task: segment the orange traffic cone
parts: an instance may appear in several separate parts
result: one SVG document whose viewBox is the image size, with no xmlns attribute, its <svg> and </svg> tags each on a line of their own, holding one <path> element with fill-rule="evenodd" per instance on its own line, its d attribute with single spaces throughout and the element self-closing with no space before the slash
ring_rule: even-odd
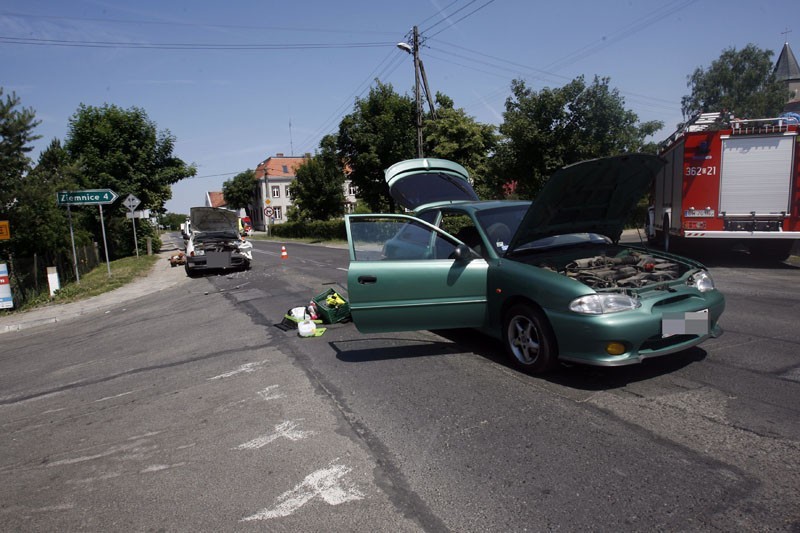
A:
<svg viewBox="0 0 800 533">
<path fill-rule="evenodd" d="M 281 259 L 283 260 L 288 259 L 288 254 L 284 245 L 281 248 Z"/>
</svg>

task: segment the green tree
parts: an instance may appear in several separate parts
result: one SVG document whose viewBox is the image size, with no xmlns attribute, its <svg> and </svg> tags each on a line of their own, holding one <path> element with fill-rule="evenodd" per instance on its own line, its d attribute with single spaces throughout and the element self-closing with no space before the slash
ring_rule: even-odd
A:
<svg viewBox="0 0 800 533">
<path fill-rule="evenodd" d="M 357 98 L 352 113 L 344 117 L 340 123 L 337 145 L 340 156 L 350 170 L 350 178 L 359 191 L 359 197 L 372 211 L 394 210 L 394 202 L 390 196 L 384 178 L 384 170 L 398 161 L 415 157 L 416 151 L 415 108 L 414 101 L 408 96 L 402 96 L 395 92 L 392 86 L 378 81 L 365 99 Z"/>
<path fill-rule="evenodd" d="M 773 72 L 772 51 L 760 49 L 751 43 L 742 49 L 737 51 L 735 47 L 728 48 L 706 69 L 699 67 L 687 78 L 687 85 L 691 90 L 691 94 L 682 97 L 682 109 L 685 120 L 702 112 L 712 112 L 731 111 L 738 117 L 762 118 L 776 116 L 780 114 L 789 97 L 789 91 L 783 83 L 775 80 Z"/>
<path fill-rule="evenodd" d="M 180 225 L 184 223 L 188 217 L 188 215 L 184 214 L 165 212 L 161 218 L 161 222 L 165 229 L 174 231 L 180 229 Z"/>
<path fill-rule="evenodd" d="M 35 254 L 41 256 L 51 256 L 55 253 L 70 251 L 69 221 L 66 208 L 58 206 L 56 199 L 56 193 L 61 190 L 71 190 L 76 188 L 79 176 L 78 166 L 72 162 L 58 139 L 54 139 L 46 149 L 42 151 L 36 165 L 16 187 L 15 209 L 11 215 L 11 223 L 17 230 L 14 239 L 15 254 L 22 256 L 31 257 Z M 82 221 L 85 214 L 84 210 L 72 209 L 72 218 L 76 245 L 88 244 L 92 241 L 90 235 L 83 227 Z"/>
<path fill-rule="evenodd" d="M 32 149 L 31 143 L 41 137 L 32 133 L 39 122 L 35 120 L 35 112 L 29 108 L 19 108 L 20 100 L 14 93 L 3 98 L 4 91 L 0 86 L 0 219 L 7 220 L 13 206 L 18 187 L 30 168 L 31 161 L 28 155 Z"/>
<path fill-rule="evenodd" d="M 461 108 L 455 108 L 452 99 L 438 92 L 436 96 L 437 112 L 437 119 L 424 122 L 425 155 L 456 161 L 466 168 L 475 182 L 475 187 L 481 197 L 490 191 L 484 190 L 483 182 L 488 173 L 488 158 L 498 141 L 494 126 L 480 123 L 470 116 Z"/>
<path fill-rule="evenodd" d="M 562 167 L 581 160 L 643 150 L 645 138 L 662 128 L 664 124 L 656 120 L 639 124 L 637 115 L 624 107 L 624 101 L 617 90 L 609 87 L 609 79 L 595 77 L 592 84 L 587 85 L 581 76 L 560 88 L 547 88 L 537 91 L 528 88 L 523 80 L 512 81 L 512 96 L 507 99 L 504 120 L 499 129 L 502 136 L 492 160 L 492 174 L 485 184 L 496 196 L 534 197 L 551 174 Z"/>
<path fill-rule="evenodd" d="M 229 208 L 234 209 L 245 209 L 247 215 L 252 217 L 252 207 L 256 183 L 254 170 L 248 169 L 233 177 L 231 180 L 226 180 L 222 186 L 224 198 Z"/>
<path fill-rule="evenodd" d="M 81 172 L 81 186 L 88 188 L 111 188 L 123 198 L 132 193 L 142 201 L 138 209 L 162 209 L 165 202 L 171 198 L 171 184 L 196 174 L 196 169 L 173 155 L 175 137 L 166 130 L 159 132 L 144 110 L 134 107 L 126 110 L 107 104 L 102 107 L 87 106 L 82 104 L 69 121 L 69 128 L 64 146 L 72 160 L 79 163 Z M 112 257 L 123 257 L 134 253 L 133 236 L 130 220 L 125 218 L 126 209 L 119 202 L 113 209 L 106 209 L 109 252 Z M 144 249 L 145 237 L 152 236 L 157 250 L 160 244 L 154 228 L 148 224 L 137 224 L 140 247 Z M 94 235 L 100 235 L 99 222 L 95 222 Z"/>
<path fill-rule="evenodd" d="M 315 155 L 300 166 L 296 172 L 296 179 L 292 186 L 292 196 L 295 209 L 291 213 L 291 221 L 326 220 L 343 216 L 344 196 L 343 185 L 345 176 L 336 147 L 336 136 L 328 135 L 321 140 L 319 149 Z"/>
</svg>

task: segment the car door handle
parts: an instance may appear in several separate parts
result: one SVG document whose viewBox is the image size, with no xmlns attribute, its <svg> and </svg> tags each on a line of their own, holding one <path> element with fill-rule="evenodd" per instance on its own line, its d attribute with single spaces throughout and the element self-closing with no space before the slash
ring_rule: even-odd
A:
<svg viewBox="0 0 800 533">
<path fill-rule="evenodd" d="M 372 275 L 362 275 L 357 278 L 358 283 L 363 284 L 373 284 L 377 282 L 377 277 Z"/>
</svg>

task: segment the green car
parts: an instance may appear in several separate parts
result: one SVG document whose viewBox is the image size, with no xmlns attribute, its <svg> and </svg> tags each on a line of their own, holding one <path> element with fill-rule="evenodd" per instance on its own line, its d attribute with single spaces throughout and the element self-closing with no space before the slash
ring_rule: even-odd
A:
<svg viewBox="0 0 800 533">
<path fill-rule="evenodd" d="M 607 366 L 625 365 L 684 350 L 723 333 L 717 322 L 726 304 L 704 265 L 692 260 L 640 246 L 618 244 L 624 223 L 664 162 L 654 155 L 632 154 L 580 162 L 555 172 L 535 201 L 480 201 L 471 186 L 467 170 L 454 162 L 438 159 L 416 159 L 399 162 L 385 171 L 392 197 L 415 216 L 399 214 L 348 215 L 346 221 L 350 257 L 348 288 L 352 319 L 360 332 L 376 332 L 476 328 L 502 341 L 513 362 L 525 371 L 542 374 L 562 361 Z"/>
</svg>

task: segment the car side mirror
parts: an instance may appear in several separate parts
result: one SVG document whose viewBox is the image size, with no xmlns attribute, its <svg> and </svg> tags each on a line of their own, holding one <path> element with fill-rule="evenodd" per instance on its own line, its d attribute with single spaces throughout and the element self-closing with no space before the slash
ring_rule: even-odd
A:
<svg viewBox="0 0 800 533">
<path fill-rule="evenodd" d="M 454 250 L 452 257 L 457 261 L 467 262 L 473 259 L 474 255 L 470 248 L 466 244 L 458 244 Z"/>
</svg>

